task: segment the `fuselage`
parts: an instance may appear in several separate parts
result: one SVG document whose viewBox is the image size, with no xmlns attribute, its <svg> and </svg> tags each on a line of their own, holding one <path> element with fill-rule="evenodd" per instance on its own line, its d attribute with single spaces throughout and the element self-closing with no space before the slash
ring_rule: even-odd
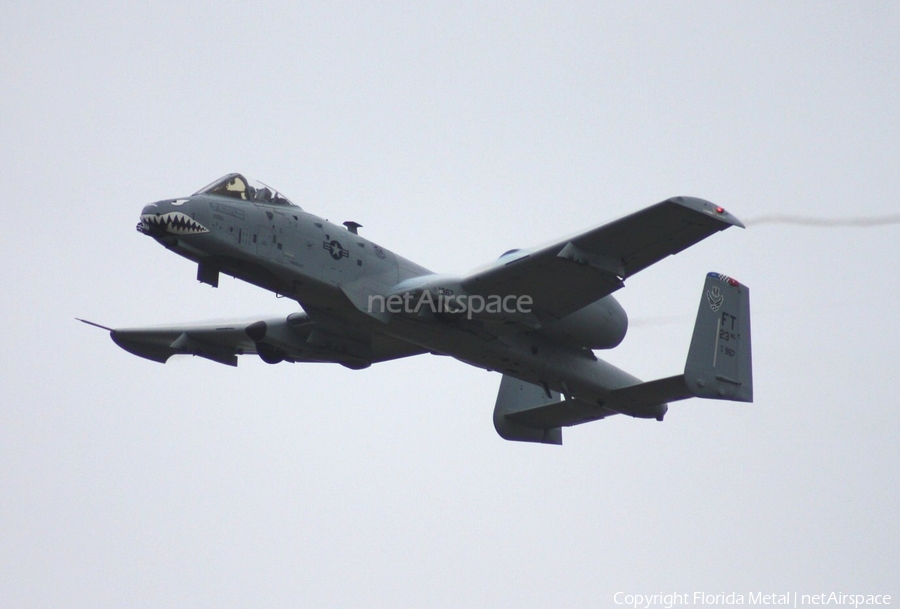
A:
<svg viewBox="0 0 900 609">
<path fill-rule="evenodd" d="M 242 176 L 232 173 L 231 182 L 221 181 L 187 198 L 162 200 L 144 207 L 138 229 L 176 253 L 199 264 L 197 279 L 216 286 L 221 272 L 297 301 L 322 328 L 351 337 L 386 335 L 414 346 L 409 353 L 428 352 L 449 356 L 478 367 L 506 374 L 580 399 L 603 402 L 611 390 L 639 383 L 638 379 L 597 358 L 591 350 L 615 347 L 625 336 L 628 316 L 611 295 L 564 319 L 548 323 L 532 315 L 500 312 L 474 319 L 459 316 L 405 311 L 394 314 L 372 309 L 373 298 L 420 295 L 431 290 L 442 294 L 459 289 L 455 277 L 436 274 L 357 234 L 358 224 L 339 226 L 302 210 L 274 191 L 250 188 Z M 659 417 L 659 411 L 629 412 L 634 416 Z M 590 333 L 589 347 L 582 341 Z"/>
</svg>

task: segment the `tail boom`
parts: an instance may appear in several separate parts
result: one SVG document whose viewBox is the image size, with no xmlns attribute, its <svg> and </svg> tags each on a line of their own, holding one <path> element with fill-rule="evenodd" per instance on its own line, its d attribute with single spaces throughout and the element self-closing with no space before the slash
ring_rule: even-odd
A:
<svg viewBox="0 0 900 609">
<path fill-rule="evenodd" d="M 749 289 L 726 275 L 710 272 L 706 278 L 683 374 L 613 389 L 601 400 L 596 403 L 568 395 L 563 401 L 559 394 L 541 386 L 504 376 L 494 411 L 494 425 L 501 437 L 509 440 L 555 444 L 562 444 L 561 427 L 576 425 L 620 413 L 639 418 L 653 418 L 662 421 L 668 409 L 668 403 L 695 397 L 744 402 L 753 402 Z"/>
</svg>

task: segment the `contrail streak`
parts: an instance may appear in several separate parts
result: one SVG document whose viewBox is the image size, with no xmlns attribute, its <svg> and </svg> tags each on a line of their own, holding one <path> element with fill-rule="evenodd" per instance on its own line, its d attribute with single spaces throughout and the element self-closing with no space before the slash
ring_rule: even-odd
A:
<svg viewBox="0 0 900 609">
<path fill-rule="evenodd" d="M 818 217 L 787 215 L 769 215 L 752 218 L 744 222 L 747 227 L 766 224 L 797 225 L 801 226 L 834 228 L 847 227 L 867 227 L 900 224 L 900 214 L 890 214 L 892 215 L 837 218 Z"/>
<path fill-rule="evenodd" d="M 644 317 L 639 318 L 629 319 L 629 327 L 641 327 L 662 326 L 677 323 L 681 323 L 690 322 L 692 316 L 686 315 L 674 315 L 670 316 Z"/>
</svg>

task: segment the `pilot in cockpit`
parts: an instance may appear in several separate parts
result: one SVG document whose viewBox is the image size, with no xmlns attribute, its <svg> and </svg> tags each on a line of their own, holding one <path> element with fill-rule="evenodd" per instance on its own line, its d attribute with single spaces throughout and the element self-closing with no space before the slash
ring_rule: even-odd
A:
<svg viewBox="0 0 900 609">
<path fill-rule="evenodd" d="M 260 182 L 249 180 L 240 174 L 229 174 L 194 194 L 205 194 L 216 195 L 270 205 L 296 206 L 279 192 Z"/>
<path fill-rule="evenodd" d="M 253 194 L 252 199 L 257 202 L 266 203 L 270 203 L 272 200 L 272 193 L 269 188 L 265 187 L 260 187 L 262 188 L 257 188 Z"/>
<path fill-rule="evenodd" d="M 244 200 L 248 200 L 247 191 L 247 186 L 241 176 L 234 176 L 226 183 L 224 189 L 228 195 L 233 196 L 238 195 L 234 198 L 240 198 Z"/>
</svg>

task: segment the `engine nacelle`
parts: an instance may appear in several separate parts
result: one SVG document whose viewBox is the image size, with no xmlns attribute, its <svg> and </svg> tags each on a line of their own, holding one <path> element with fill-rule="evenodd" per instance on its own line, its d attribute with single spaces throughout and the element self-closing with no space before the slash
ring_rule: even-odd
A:
<svg viewBox="0 0 900 609">
<path fill-rule="evenodd" d="M 290 329 L 283 323 L 278 323 L 274 328 L 274 333 L 270 329 L 270 324 L 264 321 L 258 321 L 246 327 L 245 332 L 248 336 L 256 345 L 256 351 L 261 360 L 269 364 L 276 364 L 285 360 L 285 349 L 283 348 L 285 338 L 293 339 Z M 277 339 L 280 335 L 281 340 Z"/>
<path fill-rule="evenodd" d="M 618 302 L 611 296 L 607 296 L 557 321 L 542 327 L 541 332 L 546 335 L 569 344 L 590 349 L 608 349 L 616 347 L 624 338 L 627 332 L 628 322 L 627 314 Z"/>
</svg>

